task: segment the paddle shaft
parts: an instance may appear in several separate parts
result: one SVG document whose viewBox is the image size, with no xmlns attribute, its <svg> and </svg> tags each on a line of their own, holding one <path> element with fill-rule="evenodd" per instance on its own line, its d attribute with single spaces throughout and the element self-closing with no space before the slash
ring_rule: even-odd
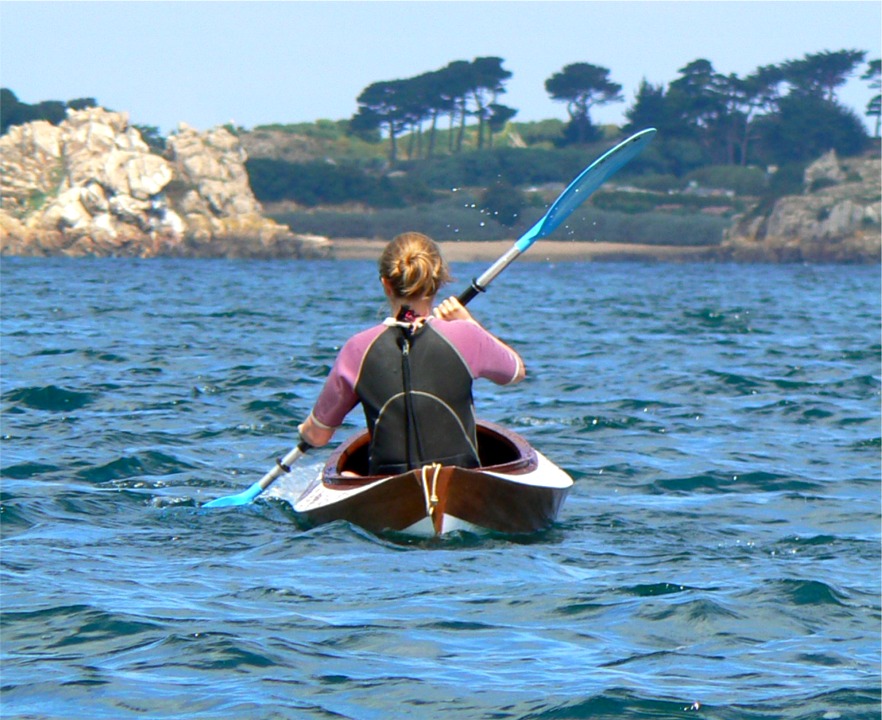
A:
<svg viewBox="0 0 882 720">
<path fill-rule="evenodd" d="M 266 473 L 256 485 L 260 487 L 261 492 L 267 488 L 281 475 L 289 473 L 293 464 L 309 450 L 312 446 L 302 440 L 283 458 L 277 461 L 276 466 Z"/>
<path fill-rule="evenodd" d="M 510 264 L 522 253 L 515 244 L 510 248 L 487 269 L 480 277 L 473 279 L 471 284 L 458 297 L 459 302 L 464 306 L 466 305 L 480 293 L 485 291 L 488 285 Z"/>
</svg>

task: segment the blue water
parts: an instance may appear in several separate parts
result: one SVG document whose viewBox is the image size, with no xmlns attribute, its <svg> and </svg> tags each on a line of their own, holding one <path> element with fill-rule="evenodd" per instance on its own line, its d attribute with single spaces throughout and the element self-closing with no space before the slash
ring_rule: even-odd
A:
<svg viewBox="0 0 882 720">
<path fill-rule="evenodd" d="M 329 451 L 315 451 L 256 505 L 225 511 L 200 510 L 201 502 L 249 487 L 290 447 L 343 340 L 381 315 L 382 300 L 373 263 L 3 259 L 2 266 L 2 716 L 13 718 L 421 718 L 555 720 L 573 718 L 878 718 L 880 709 L 880 268 L 515 262 L 471 309 L 524 355 L 530 378 L 517 387 L 476 386 L 480 415 L 515 429 L 574 476 L 576 484 L 554 528 L 533 538 L 459 536 L 409 544 L 338 523 L 305 531 L 279 494 L 304 487 Z M 454 265 L 458 289 L 487 265 Z M 363 423 L 354 412 L 344 437 Z"/>
</svg>

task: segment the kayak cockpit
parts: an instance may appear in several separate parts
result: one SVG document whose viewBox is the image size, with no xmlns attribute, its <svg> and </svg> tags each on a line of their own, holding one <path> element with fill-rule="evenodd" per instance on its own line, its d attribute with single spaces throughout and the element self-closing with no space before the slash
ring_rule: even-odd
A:
<svg viewBox="0 0 882 720">
<path fill-rule="evenodd" d="M 479 470 L 489 470 L 494 472 L 517 475 L 531 472 L 536 469 L 538 461 L 536 451 L 520 436 L 492 423 L 481 421 L 477 426 L 478 451 L 481 464 Z M 322 474 L 322 482 L 329 485 L 342 484 L 348 485 L 360 480 L 374 480 L 382 476 L 372 476 L 368 474 L 368 462 L 370 439 L 368 433 L 364 432 L 343 443 L 329 458 Z"/>
</svg>

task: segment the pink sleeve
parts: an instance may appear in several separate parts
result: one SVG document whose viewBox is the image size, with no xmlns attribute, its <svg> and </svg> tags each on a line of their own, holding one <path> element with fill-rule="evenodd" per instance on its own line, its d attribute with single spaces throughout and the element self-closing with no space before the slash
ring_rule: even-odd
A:
<svg viewBox="0 0 882 720">
<path fill-rule="evenodd" d="M 519 363 L 517 356 L 485 329 L 471 322 L 465 321 L 435 321 L 432 326 L 443 335 L 454 345 L 469 367 L 473 377 L 488 379 L 497 384 L 504 385 L 511 383 L 518 375 Z"/>
<path fill-rule="evenodd" d="M 340 426 L 347 415 L 359 402 L 355 389 L 364 355 L 375 338 L 385 329 L 382 325 L 359 333 L 348 340 L 340 351 L 320 393 L 312 412 L 312 416 L 319 424 L 329 428 L 336 428 Z"/>
</svg>

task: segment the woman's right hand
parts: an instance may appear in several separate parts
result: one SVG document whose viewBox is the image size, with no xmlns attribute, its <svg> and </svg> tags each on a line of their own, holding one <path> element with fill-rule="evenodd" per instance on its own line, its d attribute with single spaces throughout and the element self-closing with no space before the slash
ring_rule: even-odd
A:
<svg viewBox="0 0 882 720">
<path fill-rule="evenodd" d="M 323 447 L 329 442 L 335 431 L 333 428 L 327 428 L 316 421 L 311 414 L 298 428 L 301 439 L 313 447 Z"/>
</svg>

